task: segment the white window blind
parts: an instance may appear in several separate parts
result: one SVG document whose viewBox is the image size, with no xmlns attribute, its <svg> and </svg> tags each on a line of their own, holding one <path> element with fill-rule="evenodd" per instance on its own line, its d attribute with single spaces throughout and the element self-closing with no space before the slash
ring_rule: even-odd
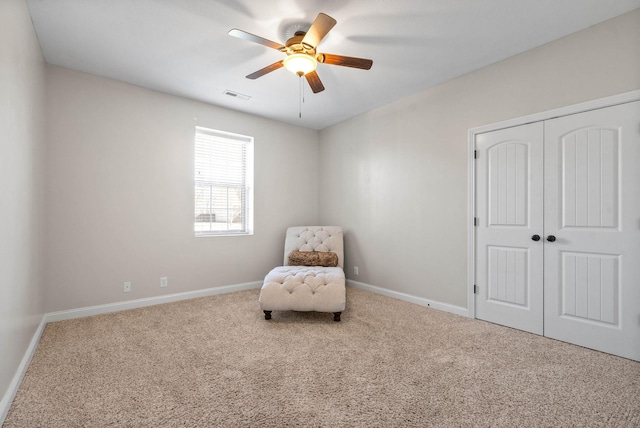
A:
<svg viewBox="0 0 640 428">
<path fill-rule="evenodd" d="M 195 215 L 194 228 L 195 236 L 206 236 L 244 234 L 252 234 L 253 224 L 253 137 L 244 136 L 200 127 L 196 127 L 195 140 Z"/>
</svg>

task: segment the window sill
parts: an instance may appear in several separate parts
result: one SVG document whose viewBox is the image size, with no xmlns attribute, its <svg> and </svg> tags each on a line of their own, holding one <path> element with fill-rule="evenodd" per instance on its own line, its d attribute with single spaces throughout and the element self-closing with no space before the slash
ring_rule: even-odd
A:
<svg viewBox="0 0 640 428">
<path fill-rule="evenodd" d="M 249 231 L 251 232 L 234 232 L 212 233 L 197 233 L 193 236 L 196 238 L 219 237 L 240 236 L 251 236 L 253 235 L 253 231 Z"/>
</svg>

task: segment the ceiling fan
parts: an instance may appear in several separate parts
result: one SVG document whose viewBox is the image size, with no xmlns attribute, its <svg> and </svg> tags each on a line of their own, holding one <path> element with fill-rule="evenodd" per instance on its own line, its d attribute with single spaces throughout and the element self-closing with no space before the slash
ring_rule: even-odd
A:
<svg viewBox="0 0 640 428">
<path fill-rule="evenodd" d="M 322 63 L 332 65 L 336 65 L 368 70 L 372 67 L 373 61 L 369 59 L 358 58 L 317 52 L 317 47 L 322 40 L 337 23 L 335 19 L 323 13 L 319 13 L 307 32 L 301 31 L 295 32 L 294 36 L 287 40 L 284 45 L 238 29 L 229 30 L 229 35 L 254 42 L 280 51 L 288 55 L 282 60 L 274 63 L 246 76 L 249 79 L 256 79 L 280 68 L 284 67 L 301 77 L 304 76 L 315 94 L 325 89 L 316 71 L 317 64 Z"/>
</svg>

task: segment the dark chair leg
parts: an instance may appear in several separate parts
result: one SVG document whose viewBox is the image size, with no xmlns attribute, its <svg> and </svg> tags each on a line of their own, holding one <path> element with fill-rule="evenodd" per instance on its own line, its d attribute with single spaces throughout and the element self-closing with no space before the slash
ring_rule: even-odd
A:
<svg viewBox="0 0 640 428">
<path fill-rule="evenodd" d="M 336 322 L 340 322 L 340 320 L 341 312 L 335 312 L 333 313 L 334 317 L 334 321 Z"/>
<path fill-rule="evenodd" d="M 271 315 L 272 311 L 263 310 L 265 311 L 263 311 L 265 315 L 265 320 L 269 320 L 271 319 Z"/>
</svg>

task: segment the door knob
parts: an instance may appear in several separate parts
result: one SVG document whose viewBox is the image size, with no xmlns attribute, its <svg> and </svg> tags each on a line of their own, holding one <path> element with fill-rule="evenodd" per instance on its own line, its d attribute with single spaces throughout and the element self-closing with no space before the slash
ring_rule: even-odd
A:
<svg viewBox="0 0 640 428">
<path fill-rule="evenodd" d="M 545 239 L 548 239 L 546 240 L 550 242 L 554 242 L 556 241 L 556 237 L 554 235 L 550 235 Z"/>
<path fill-rule="evenodd" d="M 535 234 L 530 238 L 534 241 L 539 241 L 541 239 L 539 235 Z"/>
</svg>

